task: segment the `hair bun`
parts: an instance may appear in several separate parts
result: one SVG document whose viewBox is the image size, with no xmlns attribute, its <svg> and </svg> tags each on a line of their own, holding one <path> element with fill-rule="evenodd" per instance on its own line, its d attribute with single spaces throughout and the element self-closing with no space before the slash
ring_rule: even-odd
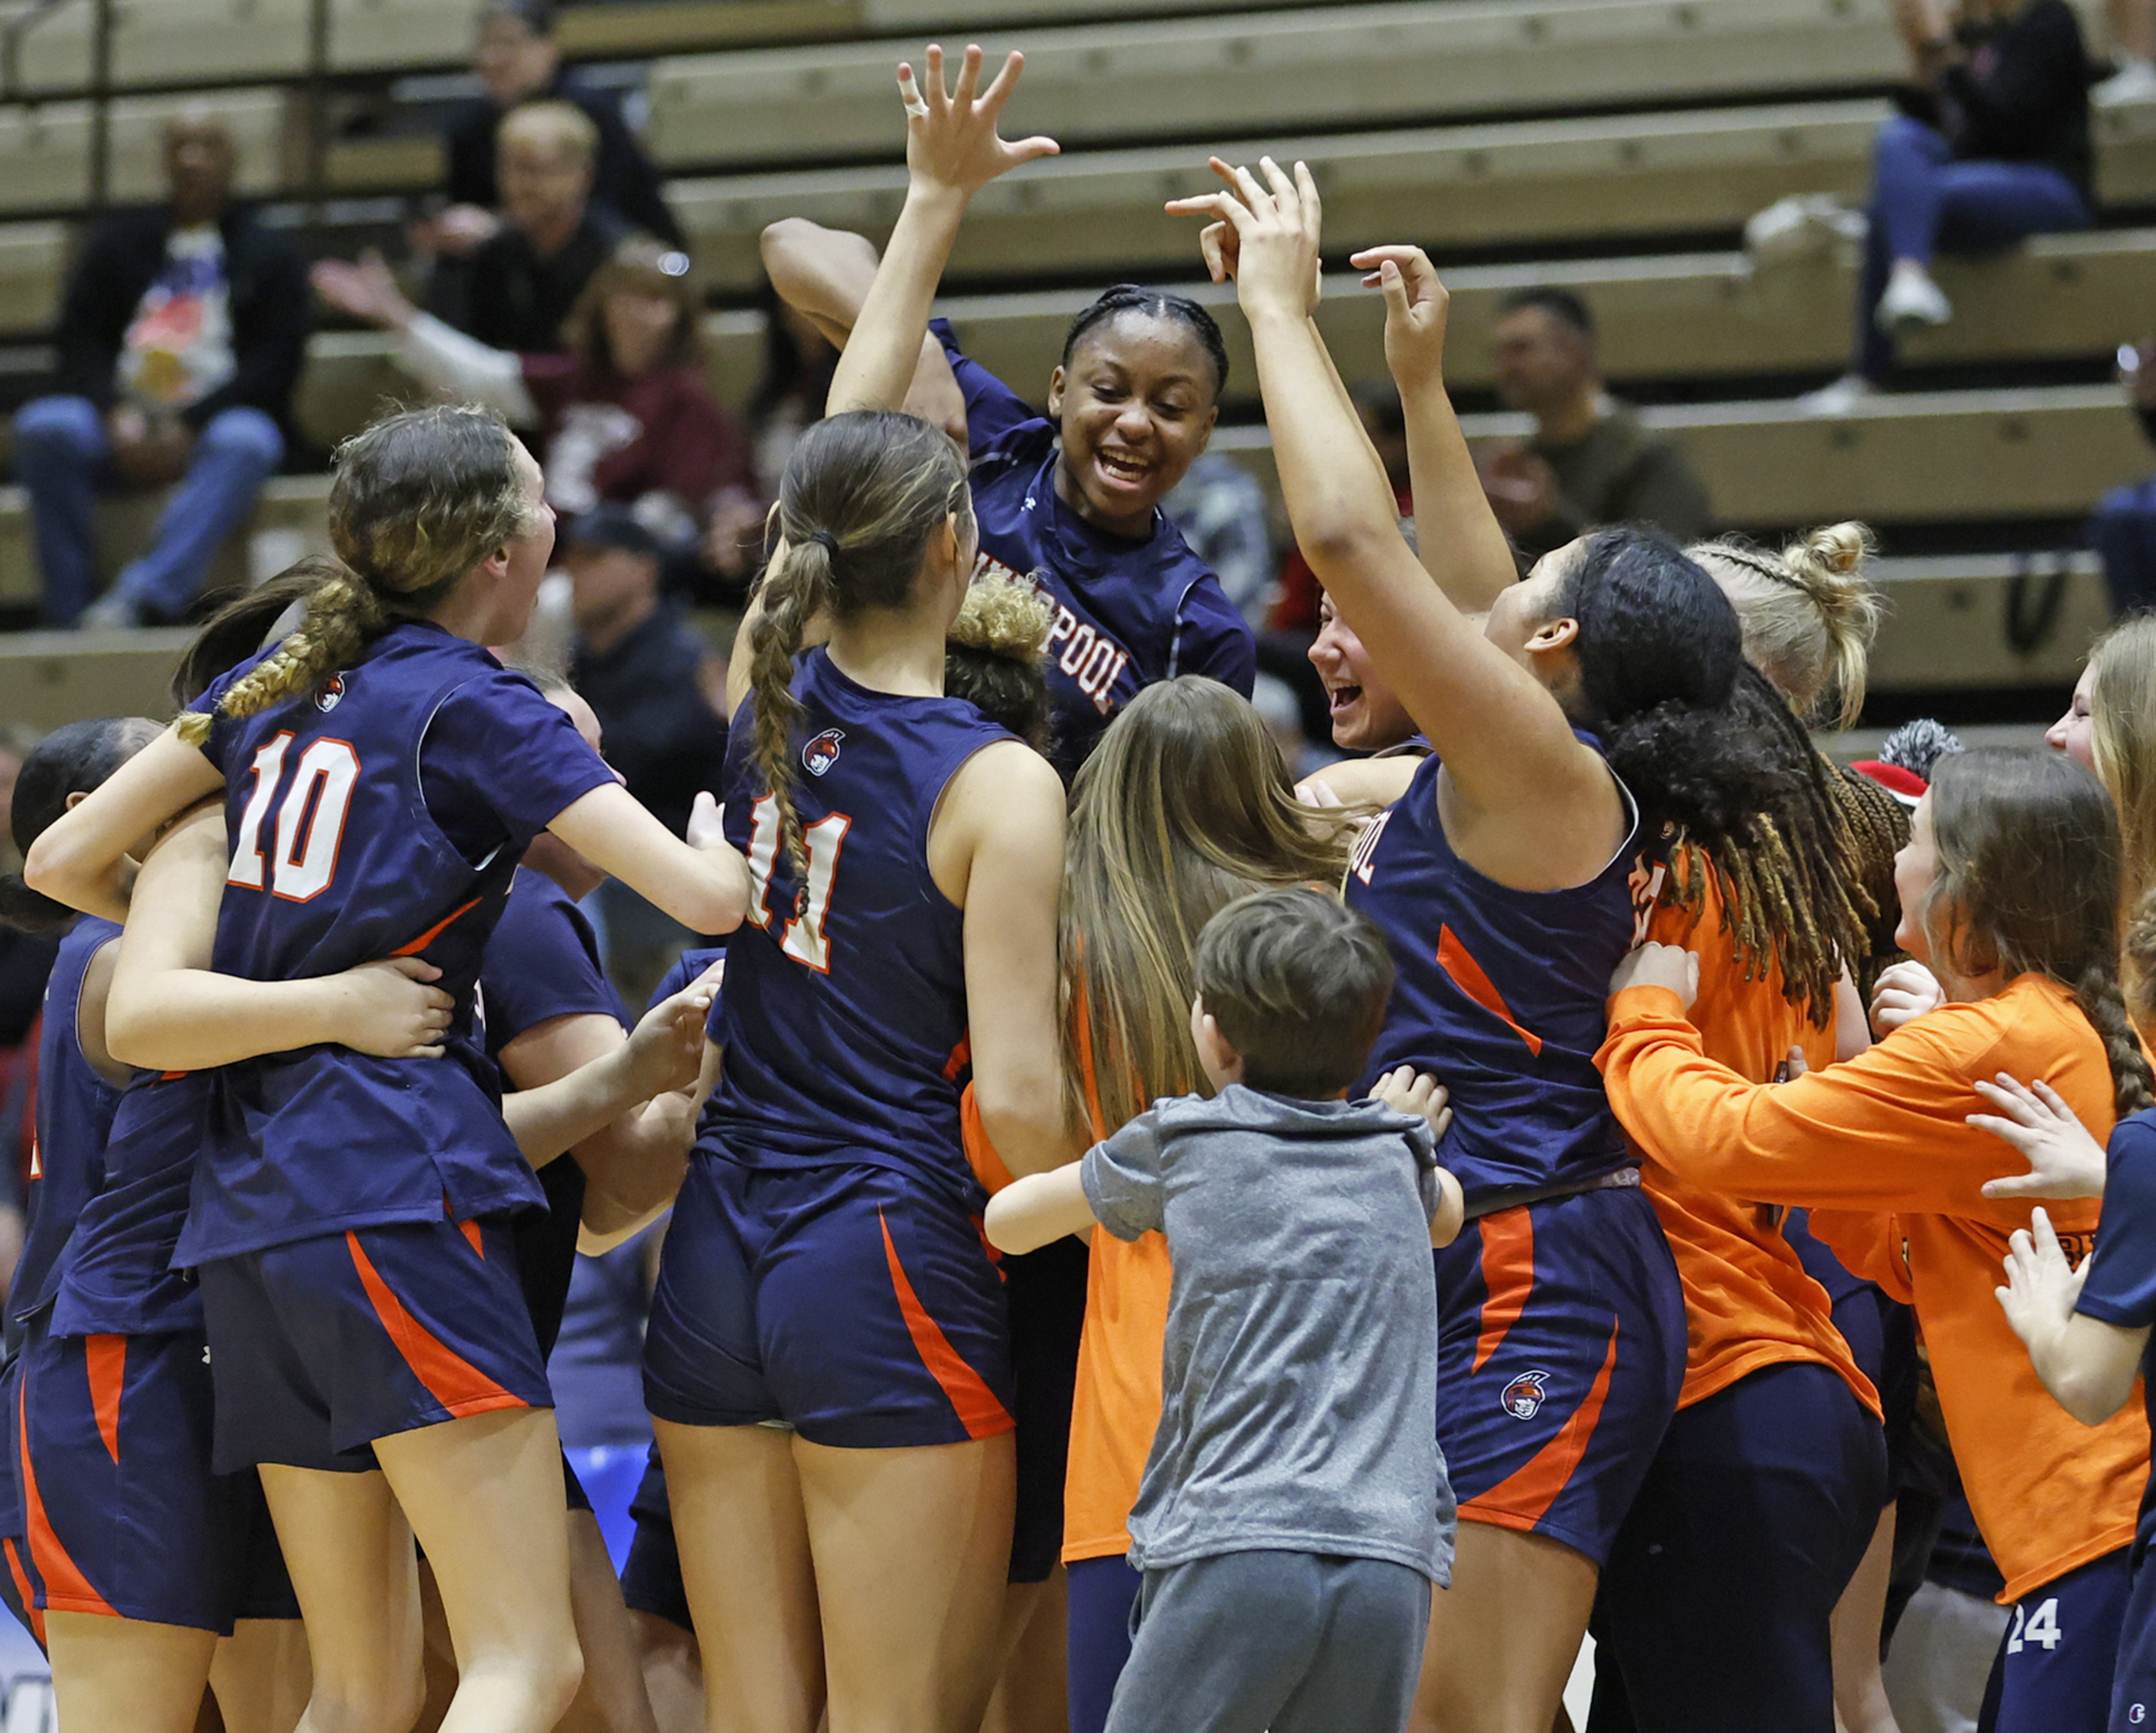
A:
<svg viewBox="0 0 2156 1733">
<path fill-rule="evenodd" d="M 999 576 L 982 576 L 971 582 L 959 613 L 947 631 L 949 640 L 965 648 L 1024 664 L 1036 663 L 1044 656 L 1055 615 L 1045 594 L 1029 581 Z"/>
<path fill-rule="evenodd" d="M 1846 607 L 1868 596 L 1870 592 L 1861 587 L 1865 566 L 1876 550 L 1876 540 L 1867 526 L 1854 520 L 1815 528 L 1799 541 L 1789 544 L 1781 551 L 1783 561 L 1816 601 L 1826 605 Z"/>
</svg>

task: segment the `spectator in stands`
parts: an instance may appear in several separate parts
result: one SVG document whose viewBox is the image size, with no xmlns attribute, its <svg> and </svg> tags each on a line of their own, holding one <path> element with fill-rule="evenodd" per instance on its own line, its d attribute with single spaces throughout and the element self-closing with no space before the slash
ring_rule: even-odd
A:
<svg viewBox="0 0 2156 1733">
<path fill-rule="evenodd" d="M 622 218 L 591 200 L 598 131 L 582 110 L 567 102 L 529 103 L 511 112 L 498 126 L 499 167 L 505 223 L 465 259 L 438 259 L 429 296 L 431 309 L 446 322 L 495 348 L 528 353 L 557 353 L 564 347 L 564 323 L 589 280 L 630 232 Z"/>
<path fill-rule="evenodd" d="M 686 561 L 700 551 L 705 526 L 720 514 L 760 523 L 751 444 L 740 423 L 712 398 L 701 361 L 699 297 L 689 279 L 687 257 L 640 237 L 624 239 L 592 276 L 566 320 L 567 354 L 529 354 L 489 347 L 413 306 L 378 256 L 369 253 L 357 264 L 324 259 L 312 269 L 315 289 L 336 310 L 399 335 L 399 365 L 430 388 L 494 408 L 515 426 L 537 430 L 548 501 L 564 519 L 610 502 L 629 506 L 672 557 Z M 733 576 L 747 569 L 737 551 Z"/>
<path fill-rule="evenodd" d="M 2103 495 L 2087 530 L 2090 542 L 2101 556 L 2113 613 L 2118 617 L 2156 606 L 2156 475 L 2114 490 Z M 2134 365 L 2121 368 L 2121 377 L 2133 407 L 2151 442 L 2156 444 L 2156 342 L 2148 342 L 2131 351 L 2122 351 L 2122 361 L 2130 356 Z"/>
<path fill-rule="evenodd" d="M 608 757 L 634 794 L 677 835 L 683 834 L 696 792 L 716 785 L 729 731 L 714 702 L 723 704 L 724 669 L 711 646 L 660 594 L 664 549 L 632 510 L 609 503 L 582 515 L 566 531 L 557 557 L 570 574 L 575 633 L 571 678 L 598 719 Z M 630 1003 L 640 1003 L 693 935 L 624 885 L 610 879 L 598 893 L 608 970 Z"/>
<path fill-rule="evenodd" d="M 1533 415 L 1537 430 L 1526 444 L 1509 444 L 1486 454 L 1481 464 L 1483 484 L 1496 516 L 1519 547 L 1532 559 L 1596 527 L 1624 525 L 1652 526 L 1682 544 L 1706 536 L 1712 521 L 1708 495 L 1680 451 L 1645 432 L 1634 411 L 1609 396 L 1600 375 L 1593 318 L 1586 305 L 1569 290 L 1546 287 L 1519 290 L 1505 300 L 1493 336 L 1497 393 L 1508 408 Z"/>
<path fill-rule="evenodd" d="M 1943 326 L 1953 310 L 1929 270 L 1936 253 L 1975 254 L 2005 249 L 2034 234 L 2084 228 L 2092 222 L 2089 67 L 2077 17 L 2068 0 L 1963 0 L 1952 10 L 1941 0 L 1902 0 L 1896 9 L 1913 59 L 1913 82 L 1899 94 L 1903 111 L 1883 121 L 1875 142 L 1869 227 L 1857 300 L 1854 372 L 1800 402 L 1815 413 L 1842 414 L 1883 385 L 1893 364 L 1896 335 L 1906 327 Z"/>
<path fill-rule="evenodd" d="M 236 151 L 221 120 L 189 110 L 168 126 L 163 143 L 168 203 L 110 215 L 93 233 L 69 281 L 59 324 L 56 392 L 29 402 L 15 417 L 17 475 L 30 497 L 46 620 L 54 625 L 128 626 L 178 618 L 193 602 L 220 544 L 248 519 L 262 483 L 279 467 L 285 449 L 281 424 L 303 361 L 310 321 L 304 264 L 296 250 L 232 199 Z M 110 593 L 91 606 L 96 582 L 94 509 L 98 491 L 112 485 L 157 487 L 177 483 L 149 546 L 123 569 Z"/>
<path fill-rule="evenodd" d="M 663 196 L 661 176 L 624 118 L 619 97 L 575 69 L 564 67 L 554 33 L 557 9 L 552 0 L 490 0 L 480 11 L 473 69 L 487 92 L 454 110 L 446 131 L 448 207 L 418 236 L 429 251 L 467 257 L 497 231 L 503 196 L 497 182 L 497 131 L 503 117 L 522 104 L 545 100 L 572 103 L 588 117 L 597 134 L 593 197 L 634 228 L 680 248 L 685 240 Z"/>
</svg>

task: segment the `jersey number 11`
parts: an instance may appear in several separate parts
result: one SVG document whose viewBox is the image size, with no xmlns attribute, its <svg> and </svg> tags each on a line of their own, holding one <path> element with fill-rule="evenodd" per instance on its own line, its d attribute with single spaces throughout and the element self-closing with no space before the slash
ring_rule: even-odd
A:
<svg viewBox="0 0 2156 1733">
<path fill-rule="evenodd" d="M 829 973 L 830 948 L 824 928 L 837 866 L 850 816 L 833 812 L 803 831 L 808 865 L 805 894 L 799 900 L 798 912 L 783 924 L 779 946 L 785 955 L 820 973 Z M 781 824 L 775 797 L 767 794 L 757 800 L 752 809 L 752 828 L 747 858 L 753 895 L 745 917 L 754 926 L 767 929 L 773 917 L 769 905 L 770 877 L 781 849 Z"/>
</svg>

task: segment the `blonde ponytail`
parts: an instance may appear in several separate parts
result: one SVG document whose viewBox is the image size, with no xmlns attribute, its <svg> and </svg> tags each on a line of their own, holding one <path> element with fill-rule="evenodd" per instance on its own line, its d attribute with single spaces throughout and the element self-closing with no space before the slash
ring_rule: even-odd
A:
<svg viewBox="0 0 2156 1733">
<path fill-rule="evenodd" d="M 833 588 L 831 550 L 812 538 L 801 544 L 787 543 L 766 573 L 761 592 L 762 611 L 752 627 L 750 683 L 753 737 L 752 760 L 777 809 L 782 842 L 797 884 L 805 884 L 808 869 L 805 843 L 793 796 L 793 732 L 804 710 L 790 689 L 795 664 L 808 623 L 830 605 Z"/>
<path fill-rule="evenodd" d="M 1861 710 L 1867 684 L 1869 649 L 1876 632 L 1881 606 L 1864 573 L 1876 544 L 1866 525 L 1847 520 L 1812 531 L 1773 555 L 1735 536 L 1695 545 L 1686 551 L 1720 582 L 1740 615 L 1746 658 L 1776 686 L 1801 717 L 1813 720 L 1828 692 L 1836 698 L 1830 720 L 1839 727 L 1852 726 Z"/>
</svg>

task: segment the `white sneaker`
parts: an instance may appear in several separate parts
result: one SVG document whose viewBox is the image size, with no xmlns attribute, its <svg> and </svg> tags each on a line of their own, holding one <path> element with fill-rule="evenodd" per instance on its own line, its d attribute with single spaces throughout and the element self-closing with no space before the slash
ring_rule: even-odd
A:
<svg viewBox="0 0 2156 1733">
<path fill-rule="evenodd" d="M 1875 319 L 1881 329 L 1891 334 L 1907 326 L 1942 326 L 1953 318 L 1952 305 L 1928 274 L 1919 268 L 1906 269 L 1897 264 L 1876 308 Z"/>
<path fill-rule="evenodd" d="M 1861 403 L 1881 394 L 1878 387 L 1861 376 L 1852 372 L 1821 388 L 1798 397 L 1796 405 L 1801 413 L 1814 416 L 1834 418 L 1845 417 L 1854 412 Z"/>
<path fill-rule="evenodd" d="M 2097 106 L 2115 106 L 2156 100 L 2156 63 L 2127 56 L 2118 56 L 2118 70 L 2092 88 L 2090 100 Z"/>
<path fill-rule="evenodd" d="M 78 628 L 85 630 L 116 630 L 136 628 L 146 623 L 141 609 L 133 599 L 116 587 L 109 591 L 85 608 L 77 621 Z"/>
</svg>

